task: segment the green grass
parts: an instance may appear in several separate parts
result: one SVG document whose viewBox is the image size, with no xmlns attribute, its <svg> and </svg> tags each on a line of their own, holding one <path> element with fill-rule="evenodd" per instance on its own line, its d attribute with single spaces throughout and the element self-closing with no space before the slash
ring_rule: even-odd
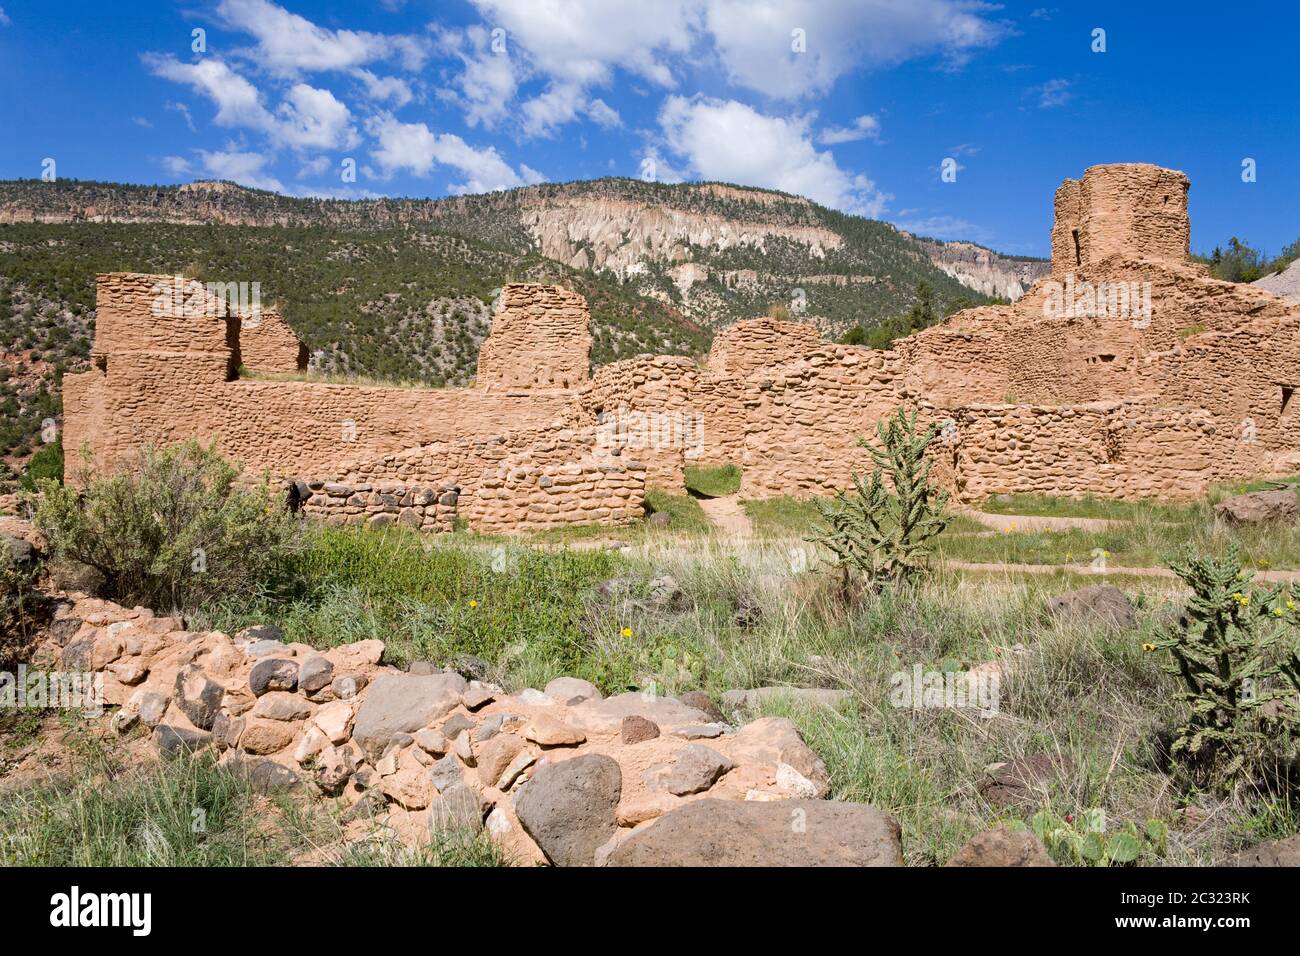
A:
<svg viewBox="0 0 1300 956">
<path fill-rule="evenodd" d="M 711 523 L 696 499 L 688 495 L 673 494 L 661 489 L 652 487 L 647 489 L 646 496 L 647 505 L 651 513 L 663 513 L 670 516 L 669 524 L 657 528 L 662 532 L 677 534 L 700 535 L 709 533 L 712 528 Z"/>
<path fill-rule="evenodd" d="M 286 866 L 314 842 L 313 823 L 290 803 L 265 801 L 250 792 L 246 783 L 216 767 L 209 759 L 177 759 L 130 769 L 107 766 L 102 758 L 85 757 L 72 776 L 0 795 L 0 862 L 7 866 Z"/>
<path fill-rule="evenodd" d="M 253 792 L 246 780 L 215 765 L 210 756 L 179 757 L 128 768 L 113 766 L 103 752 L 82 754 L 76 764 L 59 778 L 0 794 L 0 865 L 55 867 L 107 866 L 232 867 L 300 865 L 481 867 L 508 865 L 502 850 L 481 833 L 445 832 L 417 845 L 406 845 L 379 820 L 357 840 L 348 842 L 338 820 L 338 805 L 297 795 L 269 797 Z"/>
<path fill-rule="evenodd" d="M 736 494 L 740 489 L 742 473 L 740 467 L 734 464 L 693 464 L 685 466 L 685 486 L 691 492 L 708 497 L 720 497 Z"/>
<path fill-rule="evenodd" d="M 285 628 L 287 639 L 324 647 L 365 638 L 383 639 L 393 664 L 421 658 L 444 664 L 468 653 L 484 658 L 491 678 L 517 690 L 566 673 L 591 679 L 607 693 L 652 687 L 664 694 L 783 684 L 845 688 L 852 699 L 838 712 L 808 708 L 788 699 L 767 703 L 765 713 L 792 719 L 827 765 L 833 798 L 871 803 L 900 819 L 906 860 L 916 865 L 943 864 L 970 836 L 1008 819 L 1028 819 L 1042 804 L 1010 809 L 988 805 L 975 787 L 989 764 L 1045 753 L 1069 757 L 1071 768 L 1050 784 L 1044 803 L 1064 814 L 1101 806 L 1113 824 L 1157 818 L 1172 823 L 1167 855 L 1143 857 L 1140 864 L 1215 864 L 1252 841 L 1295 833 L 1300 821 L 1287 798 L 1227 802 L 1191 795 L 1207 821 L 1192 829 L 1177 827 L 1180 796 L 1156 765 L 1152 737 L 1182 717 L 1175 681 L 1144 648 L 1169 622 L 1182 596 L 1173 580 L 1112 577 L 1138 607 L 1138 626 L 1129 630 L 1053 620 L 1044 609 L 1046 599 L 1080 583 L 1074 575 L 965 574 L 941 570 L 914 586 L 845 603 L 815 548 L 790 533 L 727 547 L 710 537 L 663 536 L 625 554 L 605 549 L 546 549 L 459 533 L 429 539 L 401 529 L 315 528 L 297 553 L 284 557 L 263 593 L 222 600 L 192 616 L 191 628 L 234 631 L 246 624 L 272 622 Z M 1185 534 L 1204 547 L 1222 548 L 1229 538 L 1280 554 L 1278 530 L 1215 530 L 1206 505 L 1188 509 L 1197 524 L 1144 520 L 1103 536 L 1077 532 L 975 536 L 960 528 L 944 535 L 943 549 L 1039 560 L 1054 553 L 1100 541 L 1137 555 Z M 899 709 L 890 700 L 891 676 L 919 664 L 925 669 L 964 668 L 991 660 L 1014 661 L 992 720 L 959 711 Z M 409 853 L 380 833 L 330 860 L 371 865 L 411 862 L 497 865 L 492 848 L 473 841 L 434 844 Z M 263 826 L 290 836 L 254 845 L 253 862 L 294 858 L 294 831 L 312 832 L 323 823 L 271 815 Z M 763 526 L 798 527 L 807 503 L 750 503 L 750 514 Z M 71 837 L 43 836 L 21 859 L 81 859 Z M 63 830 L 107 815 L 88 790 L 57 817 Z M 649 582 L 671 575 L 683 596 L 673 607 L 654 604 Z M 31 832 L 36 816 L 0 810 L 0 834 Z M 238 823 L 230 822 L 223 848 L 245 848 Z M 603 595 L 596 586 L 615 577 L 627 586 Z M 117 813 L 138 820 L 131 796 Z M 334 848 L 327 826 L 321 844 Z"/>
</svg>

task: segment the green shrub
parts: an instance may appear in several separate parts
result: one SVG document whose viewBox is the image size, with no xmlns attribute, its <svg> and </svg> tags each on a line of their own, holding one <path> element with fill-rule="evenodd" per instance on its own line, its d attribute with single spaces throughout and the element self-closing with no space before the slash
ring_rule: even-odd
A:
<svg viewBox="0 0 1300 956">
<path fill-rule="evenodd" d="M 1182 762 L 1193 784 L 1224 792 L 1253 778 L 1281 755 L 1278 748 L 1295 723 L 1295 695 L 1300 686 L 1300 664 L 1294 650 L 1296 599 L 1285 597 L 1281 586 L 1268 589 L 1250 588 L 1251 573 L 1242 569 L 1237 548 L 1233 545 L 1222 559 L 1189 555 L 1182 561 L 1171 561 L 1169 566 L 1193 592 L 1185 611 L 1164 637 L 1155 642 L 1151 648 L 1168 650 L 1173 658 L 1167 669 L 1182 680 L 1178 698 L 1191 707 L 1186 720 L 1178 729 L 1171 746 L 1171 755 Z"/>
<path fill-rule="evenodd" d="M 12 671 L 17 664 L 26 660 L 38 631 L 48 616 L 49 602 L 36 588 L 39 570 L 32 566 L 19 565 L 13 561 L 6 541 L 0 538 L 0 671 Z"/>
<path fill-rule="evenodd" d="M 64 468 L 64 455 L 61 442 L 57 441 L 41 446 L 31 458 L 18 482 L 18 489 L 35 493 L 41 480 L 49 479 L 62 484 Z"/>
<path fill-rule="evenodd" d="M 257 590 L 278 556 L 290 546 L 296 523 L 272 496 L 265 482 L 250 491 L 236 487 L 237 470 L 212 449 L 191 442 L 158 450 L 146 449 L 137 464 L 105 477 L 85 479 L 83 493 L 48 479 L 40 481 L 34 520 L 47 539 L 52 557 L 89 567 L 102 576 L 101 596 L 130 605 L 136 603 L 159 609 L 187 609 L 223 595 Z"/>
<path fill-rule="evenodd" d="M 875 467 L 870 477 L 852 475 L 856 495 L 838 492 L 831 500 L 814 499 L 824 524 L 810 540 L 825 545 L 833 554 L 847 584 L 850 572 L 860 572 L 871 584 L 900 583 L 925 569 L 934 539 L 944 530 L 947 520 L 944 514 L 948 493 L 935 491 L 928 482 L 930 464 L 925 452 L 939 431 L 933 424 L 921 435 L 916 434 L 916 411 L 910 415 L 899 409 L 892 418 L 877 425 L 881 448 L 870 447 L 863 438 L 858 443 L 869 448 Z"/>
</svg>

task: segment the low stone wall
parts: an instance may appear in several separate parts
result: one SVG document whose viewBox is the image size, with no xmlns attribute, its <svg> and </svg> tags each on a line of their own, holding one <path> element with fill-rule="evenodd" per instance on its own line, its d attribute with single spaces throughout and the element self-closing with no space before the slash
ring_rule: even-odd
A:
<svg viewBox="0 0 1300 956">
<path fill-rule="evenodd" d="M 315 480 L 307 483 L 310 495 L 302 504 L 303 512 L 333 525 L 366 524 L 375 528 L 396 524 L 416 530 L 438 532 L 455 530 L 459 489 L 453 485 L 437 487 L 401 484 L 396 482 L 356 483 Z"/>
<path fill-rule="evenodd" d="M 644 517 L 645 466 L 616 450 L 608 455 L 592 454 L 593 430 L 560 428 L 523 431 L 494 436 L 435 443 L 345 467 L 339 475 L 307 481 L 312 496 L 306 500 L 305 511 L 339 523 L 399 524 L 427 531 L 451 530 L 458 519 L 480 531 L 529 531 L 576 523 L 627 524 Z"/>
<path fill-rule="evenodd" d="M 222 766 L 245 776 L 260 790 L 313 790 L 352 807 L 342 817 L 349 839 L 365 840 L 372 834 L 371 817 L 413 844 L 444 828 L 485 830 L 513 863 L 585 866 L 615 863 L 658 821 L 699 801 L 747 804 L 772 827 L 771 840 L 757 847 L 779 861 L 787 854 L 809 866 L 820 862 L 901 864 L 897 823 L 870 807 L 823 802 L 830 789 L 826 768 L 789 720 L 769 718 L 731 724 L 702 694 L 689 701 L 634 691 L 607 698 L 588 681 L 564 677 L 512 694 L 486 681 L 424 663 L 406 673 L 384 663 L 385 643 L 374 639 L 323 650 L 285 641 L 277 627 L 252 627 L 235 635 L 187 630 L 183 621 L 74 594 L 61 599 L 48 639 L 39 647 L 32 668 L 92 675 L 108 713 L 102 715 L 119 734 L 148 733 L 162 754 L 215 750 Z M 787 838 L 789 809 L 810 807 L 811 815 L 851 812 L 872 825 L 873 839 L 856 838 L 850 847 L 831 830 L 821 842 L 811 839 L 819 828 Z M 642 848 L 640 865 L 672 863 L 674 858 Z"/>
</svg>

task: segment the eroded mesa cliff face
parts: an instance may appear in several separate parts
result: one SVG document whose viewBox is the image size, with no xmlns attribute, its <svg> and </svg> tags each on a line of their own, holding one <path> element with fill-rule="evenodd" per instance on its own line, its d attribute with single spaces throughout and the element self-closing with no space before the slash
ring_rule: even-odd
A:
<svg viewBox="0 0 1300 956">
<path fill-rule="evenodd" d="M 810 257 L 824 260 L 827 250 L 840 248 L 843 239 L 827 228 L 770 221 L 742 222 L 722 215 L 615 199 L 564 198 L 557 201 L 545 201 L 526 206 L 520 218 L 524 226 L 537 241 L 542 254 L 578 268 L 592 268 L 615 273 L 622 278 L 644 271 L 647 259 L 679 264 L 693 259 L 692 247 L 718 252 L 744 247 L 762 252 L 774 236 L 802 246 Z"/>
<path fill-rule="evenodd" d="M 969 288 L 983 295 L 1014 301 L 1018 299 L 1038 280 L 1050 274 L 1050 262 L 1038 259 L 1006 257 L 984 247 L 968 242 L 940 242 L 929 240 L 918 240 L 928 253 L 934 265 Z"/>
</svg>

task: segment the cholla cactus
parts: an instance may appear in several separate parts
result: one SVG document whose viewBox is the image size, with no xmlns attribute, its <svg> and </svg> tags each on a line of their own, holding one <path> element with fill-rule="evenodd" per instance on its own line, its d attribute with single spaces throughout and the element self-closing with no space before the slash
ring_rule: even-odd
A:
<svg viewBox="0 0 1300 956">
<path fill-rule="evenodd" d="M 1243 571 L 1235 544 L 1222 559 L 1188 556 L 1183 560 L 1168 563 L 1193 593 L 1181 620 L 1154 647 L 1169 650 L 1173 659 L 1166 670 L 1180 677 L 1184 686 L 1177 696 L 1192 708 L 1172 743 L 1171 754 L 1186 761 L 1194 783 L 1226 791 L 1261 769 L 1283 733 L 1295 720 L 1295 694 L 1300 682 L 1295 653 L 1278 647 L 1283 638 L 1294 634 L 1296 602 L 1279 587 L 1264 589 L 1250 587 L 1251 573 Z"/>
<path fill-rule="evenodd" d="M 947 492 L 937 492 L 929 484 L 930 463 L 925 452 L 939 432 L 934 424 L 919 436 L 916 431 L 916 411 L 909 415 L 900 409 L 892 418 L 877 425 L 881 448 L 872 447 L 862 438 L 858 443 L 869 448 L 875 468 L 869 477 L 853 474 L 854 495 L 840 491 L 829 503 L 818 499 L 815 503 L 826 525 L 808 540 L 825 545 L 833 554 L 847 584 L 851 571 L 861 572 L 873 586 L 900 583 L 926 568 L 933 540 L 946 526 Z"/>
</svg>

